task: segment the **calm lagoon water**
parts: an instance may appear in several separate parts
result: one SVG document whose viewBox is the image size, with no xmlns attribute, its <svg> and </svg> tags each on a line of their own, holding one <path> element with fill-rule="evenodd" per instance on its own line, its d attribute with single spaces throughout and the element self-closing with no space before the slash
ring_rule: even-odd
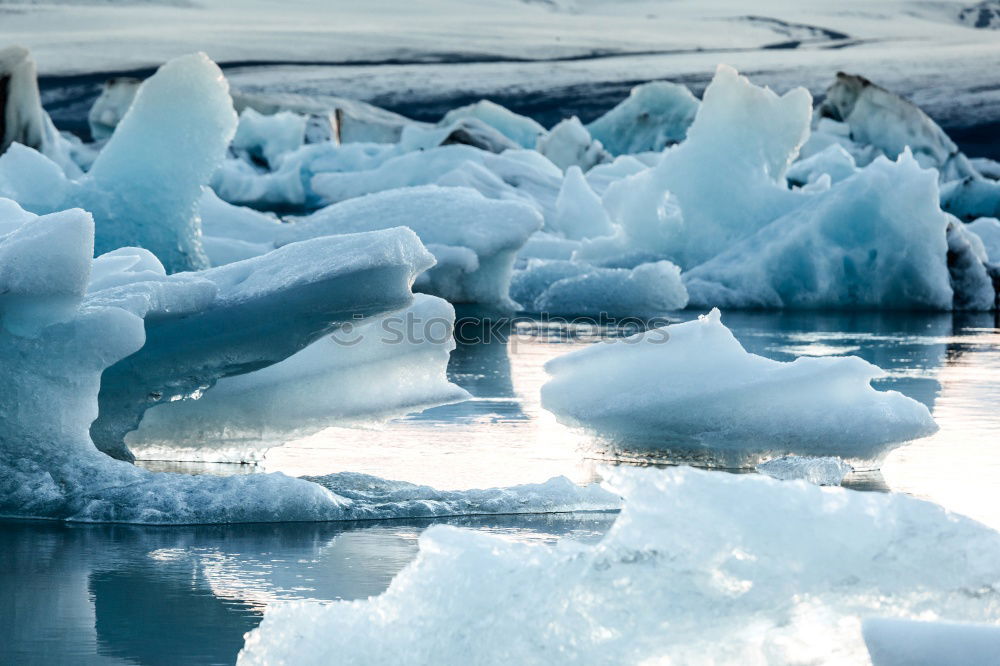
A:
<svg viewBox="0 0 1000 666">
<path fill-rule="evenodd" d="M 0 664 L 230 664 L 243 644 L 243 634 L 257 625 L 267 604 L 286 599 L 352 600 L 380 593 L 417 552 L 417 537 L 433 520 L 337 524 L 291 524 L 163 528 L 73 525 L 25 521 L 0 523 Z M 801 355 L 857 354 L 889 372 L 877 387 L 896 389 L 930 406 L 941 432 L 891 453 L 879 473 L 855 474 L 846 485 L 865 491 L 910 493 L 1000 528 L 1000 330 L 993 315 L 909 315 L 802 313 L 727 313 L 723 320 L 750 351 L 783 361 Z M 605 462 L 588 454 L 587 439 L 562 427 L 538 404 L 545 360 L 596 340 L 590 332 L 580 328 L 523 326 L 506 341 L 462 342 L 451 358 L 451 378 L 474 394 L 473 401 L 426 411 L 375 430 L 332 429 L 272 451 L 260 467 L 145 462 L 151 468 L 222 474 L 280 470 L 293 474 L 319 474 L 348 470 L 447 488 L 469 488 L 535 482 L 562 474 L 582 483 L 599 479 Z M 614 514 L 583 513 L 534 516 L 476 517 L 442 521 L 521 540 L 598 540 L 615 518 Z"/>
</svg>

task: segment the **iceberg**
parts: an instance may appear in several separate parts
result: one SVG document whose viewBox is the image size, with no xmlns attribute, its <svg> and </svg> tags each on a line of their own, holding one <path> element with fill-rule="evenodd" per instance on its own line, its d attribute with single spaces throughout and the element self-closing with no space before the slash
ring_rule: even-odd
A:
<svg viewBox="0 0 1000 666">
<path fill-rule="evenodd" d="M 824 175 L 828 176 L 832 185 L 854 175 L 858 170 L 853 156 L 841 144 L 832 144 L 823 150 L 807 158 L 799 160 L 792 164 L 786 176 L 789 182 L 795 185 L 803 186 L 815 183 Z"/>
<path fill-rule="evenodd" d="M 797 88 L 780 97 L 768 89 L 757 87 L 728 66 L 720 65 L 684 141 L 665 152 L 657 165 L 611 184 L 601 197 L 613 222 L 620 225 L 625 244 L 637 250 L 656 253 L 659 258 L 669 259 L 686 270 L 714 256 L 805 202 L 805 195 L 788 190 L 784 175 L 809 133 L 811 97 L 805 89 Z M 598 248 L 581 258 L 598 261 Z M 608 250 L 621 253 L 620 242 Z M 658 239 L 654 246 L 648 242 L 649 237 Z"/>
<path fill-rule="evenodd" d="M 591 136 L 602 143 L 605 149 L 615 156 L 651 151 L 660 151 L 685 139 L 688 129 L 695 119 L 700 103 L 686 86 L 666 81 L 653 81 L 632 88 L 628 97 L 599 118 L 587 125 Z"/>
<path fill-rule="evenodd" d="M 535 209 L 519 202 L 489 199 L 469 188 L 432 186 L 400 188 L 348 200 L 332 205 L 280 228 L 275 241 L 278 246 L 308 238 L 404 226 L 413 229 L 436 258 L 438 263 L 418 279 L 416 289 L 445 298 L 454 303 L 477 303 L 509 308 L 517 307 L 508 298 L 510 278 L 516 254 L 532 234 L 541 228 L 543 219 Z"/>
<path fill-rule="evenodd" d="M 453 306 L 438 298 L 417 294 L 412 305 L 404 310 L 368 319 L 356 326 L 347 325 L 331 336 L 323 337 L 285 360 L 255 372 L 223 378 L 197 399 L 163 402 L 146 411 L 137 430 L 128 434 L 125 441 L 137 458 L 226 462 L 253 462 L 261 459 L 266 450 L 331 426 L 374 424 L 429 407 L 466 400 L 470 394 L 446 380 L 446 368 L 455 343 L 451 333 L 455 317 Z"/>
<path fill-rule="evenodd" d="M 260 626 L 248 634 L 237 664 L 477 664 L 738 664 L 868 663 L 859 616 L 874 614 L 913 618 L 932 611 L 949 620 L 996 622 L 1000 617 L 992 590 L 1000 570 L 995 554 L 1000 548 L 1000 534 L 976 522 L 903 494 L 868 493 L 776 481 L 755 475 L 732 475 L 681 468 L 614 470 L 609 485 L 625 497 L 622 513 L 598 544 L 539 544 L 448 526 L 433 526 L 420 535 L 418 556 L 381 595 L 357 601 L 279 603 L 268 607 Z"/>
<path fill-rule="evenodd" d="M 1000 263 L 1000 221 L 996 218 L 991 218 L 983 217 L 975 220 L 967 225 L 966 229 L 977 235 L 982 243 L 988 259 L 989 263 Z"/>
<path fill-rule="evenodd" d="M 621 317 L 654 316 L 685 308 L 688 301 L 687 292 L 681 280 L 680 269 L 675 265 L 666 261 L 642 264 L 633 269 L 595 267 L 579 261 L 551 261 L 532 259 L 523 270 L 516 271 L 510 294 L 526 309 L 533 312 L 563 315 L 596 315 L 600 313 Z"/>
<path fill-rule="evenodd" d="M 33 148 L 41 150 L 45 133 L 43 114 L 36 78 L 36 67 L 27 50 L 17 45 L 0 50 L 0 87 L 3 91 L 0 101 L 0 117 L 4 120 L 0 127 L 0 153 L 4 153 L 14 142 Z"/>
<path fill-rule="evenodd" d="M 141 349 L 106 368 L 101 379 L 100 413 L 91 426 L 91 435 L 99 450 L 127 461 L 133 457 L 122 440 L 138 426 L 145 411 L 159 403 L 194 397 L 212 386 L 219 378 L 251 372 L 283 360 L 345 323 L 357 324 L 359 317 L 375 316 L 407 306 L 411 299 L 410 286 L 415 276 L 433 264 L 433 259 L 410 229 L 399 228 L 370 233 L 325 237 L 288 245 L 259 257 L 199 272 L 167 275 L 149 253 L 128 248 L 94 260 L 103 285 L 114 275 L 116 285 L 90 291 L 83 302 L 86 307 L 117 307 L 145 320 L 145 342 Z M 125 262 L 129 252 L 139 254 L 139 261 Z"/>
<path fill-rule="evenodd" d="M 838 72 L 834 83 L 827 89 L 825 99 L 817 108 L 816 115 L 846 123 L 850 129 L 851 139 L 855 142 L 874 146 L 894 160 L 908 148 L 923 166 L 937 168 L 943 182 L 979 175 L 962 152 L 940 127 L 916 105 L 892 93 L 861 76 Z"/>
<path fill-rule="evenodd" d="M 95 101 L 88 113 L 88 123 L 94 142 L 102 142 L 108 140 L 131 106 L 142 83 L 140 79 L 129 77 L 114 77 L 103 84 L 101 93 Z"/>
<path fill-rule="evenodd" d="M 937 173 L 923 168 L 905 151 L 894 163 L 882 157 L 855 175 L 831 187 L 828 191 L 811 195 L 811 200 L 719 255 L 685 273 L 685 282 L 693 305 L 744 308 L 836 308 L 855 307 L 951 310 L 954 296 L 948 271 L 946 230 L 949 218 L 937 206 Z"/>
<path fill-rule="evenodd" d="M 66 180 L 54 165 L 45 165 L 42 157 L 27 150 L 0 156 L 0 196 L 11 198 L 35 213 L 44 214 L 78 206 L 92 213 L 96 223 L 95 250 L 99 255 L 126 246 L 140 246 L 154 253 L 170 273 L 206 268 L 209 264 L 202 248 L 198 204 L 203 188 L 224 157 L 237 123 L 222 71 L 204 54 L 192 54 L 169 61 L 138 89 L 135 100 L 87 174 L 78 180 Z M 25 165 L 41 179 L 23 177 Z"/>
<path fill-rule="evenodd" d="M 531 149 L 535 148 L 538 139 L 546 134 L 545 128 L 532 119 L 512 112 L 504 107 L 488 100 L 482 100 L 473 104 L 453 109 L 446 113 L 440 122 L 438 126 L 448 126 L 465 119 L 474 118 L 492 127 L 521 147 Z"/>
<path fill-rule="evenodd" d="M 90 438 L 89 426 L 98 416 L 98 394 L 108 385 L 108 372 L 130 360 L 137 386 L 148 385 L 156 361 L 170 356 L 164 340 L 187 349 L 174 353 L 174 389 L 181 388 L 180 376 L 241 366 L 243 371 L 266 364 L 304 336 L 291 322 L 304 317 L 337 321 L 328 310 L 340 306 L 344 313 L 386 309 L 395 298 L 404 299 L 413 271 L 428 259 L 411 232 L 402 230 L 291 245 L 263 259 L 214 270 L 214 280 L 165 274 L 151 253 L 140 249 L 122 250 L 91 263 L 95 222 L 84 210 L 70 210 L 35 218 L 19 214 L 20 224 L 0 239 L 0 357 L 5 380 L 0 386 L 0 516 L 68 521 L 173 524 L 370 519 L 484 513 L 508 513 L 614 509 L 618 498 L 594 485 L 581 488 L 561 477 L 542 484 L 474 491 L 439 492 L 429 488 L 348 474 L 305 480 L 274 473 L 226 477 L 155 473 L 101 453 Z M 264 334 L 258 345 L 273 348 L 262 354 L 240 339 Z M 228 318 L 225 337 L 207 325 L 212 318 Z M 136 354 L 151 349 L 144 365 L 135 362 Z M 252 309 L 259 325 L 244 329 Z M 2 228 L 13 226 L 6 203 Z M 105 287 L 88 296 L 84 291 L 92 284 Z M 199 312 L 206 302 L 224 306 Z M 327 312 L 313 315 L 311 305 Z M 338 273 L 352 282 L 334 280 Z"/>
<path fill-rule="evenodd" d="M 538 139 L 536 150 L 564 171 L 572 166 L 578 167 L 585 171 L 598 164 L 610 161 L 610 156 L 604 149 L 600 141 L 593 139 L 590 134 L 577 117 L 573 117 L 560 122 L 547 133 Z"/>
<path fill-rule="evenodd" d="M 982 217 L 1000 217 L 1000 182 L 970 177 L 964 179 L 946 183 L 941 187 L 940 196 L 941 208 L 951 214 L 966 222 L 970 222 Z"/>
<path fill-rule="evenodd" d="M 239 122 L 230 147 L 237 153 L 245 155 L 250 161 L 260 163 L 270 168 L 279 166 L 283 155 L 295 151 L 304 145 L 307 126 L 307 117 L 286 110 L 270 115 L 261 114 L 251 108 L 245 108 L 239 116 Z"/>
<path fill-rule="evenodd" d="M 886 453 L 906 442 L 932 434 L 938 428 L 925 406 L 897 392 L 874 390 L 869 382 L 885 373 L 858 357 L 797 358 L 794 362 L 778 362 L 746 352 L 722 321 L 719 310 L 692 321 L 658 328 L 617 341 L 595 345 L 551 359 L 544 368 L 552 377 L 541 389 L 542 405 L 562 423 L 593 435 L 595 445 L 612 457 L 663 458 L 673 461 L 694 460 L 702 464 L 730 467 L 751 467 L 764 459 L 792 454 L 813 457 L 836 456 L 865 467 L 877 466 Z"/>
<path fill-rule="evenodd" d="M 553 230 L 559 232 L 569 239 L 581 239 L 599 236 L 605 236 L 613 233 L 613 227 L 600 199 L 592 189 L 578 166 L 571 166 L 567 170 L 556 201 L 555 218 L 547 225 Z"/>
</svg>

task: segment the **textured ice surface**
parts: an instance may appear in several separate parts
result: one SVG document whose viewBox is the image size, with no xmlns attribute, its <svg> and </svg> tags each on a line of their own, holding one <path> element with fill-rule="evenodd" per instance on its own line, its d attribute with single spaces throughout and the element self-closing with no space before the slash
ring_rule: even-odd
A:
<svg viewBox="0 0 1000 666">
<path fill-rule="evenodd" d="M 850 465 L 835 457 L 823 457 L 815 458 L 796 456 L 784 456 L 767 461 L 756 466 L 757 471 L 779 480 L 796 480 L 801 479 L 817 485 L 832 486 L 838 486 L 853 469 Z"/>
<path fill-rule="evenodd" d="M 453 307 L 439 298 L 419 294 L 410 307 L 346 328 L 322 338 L 283 361 L 252 373 L 223 378 L 197 399 L 161 403 L 146 412 L 139 427 L 125 441 L 139 459 L 200 460 L 243 462 L 258 460 L 267 449 L 330 426 L 374 423 L 436 405 L 464 400 L 469 394 L 446 379 L 446 367 L 455 344 L 451 333 L 455 317 Z"/>
<path fill-rule="evenodd" d="M 110 137 L 130 107 L 142 82 L 139 78 L 118 77 L 109 80 L 103 85 L 101 94 L 91 108 L 88 114 L 88 123 L 92 138 L 96 141 L 105 141 Z"/>
<path fill-rule="evenodd" d="M 684 274 L 692 304 L 725 307 L 846 307 L 951 309 L 953 297 L 947 265 L 946 215 L 938 208 L 937 173 L 921 167 L 905 152 L 894 163 L 883 157 L 828 191 L 812 195 L 809 201 L 718 256 Z"/>
<path fill-rule="evenodd" d="M 626 99 L 586 127 L 593 138 L 602 142 L 604 148 L 614 155 L 620 155 L 650 151 L 661 151 L 666 147 L 682 141 L 698 110 L 699 102 L 686 86 L 665 81 L 655 81 L 634 87 Z"/>
<path fill-rule="evenodd" d="M 162 524 L 361 519 L 478 513 L 506 513 L 615 508 L 618 498 L 595 486 L 581 488 L 564 479 L 514 488 L 464 492 L 447 492 L 355 475 L 333 475 L 310 481 L 274 474 L 225 477 L 154 473 L 100 453 L 90 438 L 89 425 L 98 415 L 98 390 L 109 381 L 107 368 L 132 358 L 132 389 L 174 372 L 174 388 L 208 368 L 213 373 L 234 364 L 263 365 L 260 349 L 240 342 L 246 337 L 259 337 L 257 343 L 280 353 L 303 334 L 289 323 L 313 311 L 300 305 L 319 305 L 321 320 L 335 304 L 348 314 L 374 308 L 384 311 L 391 300 L 408 295 L 409 280 L 427 258 L 415 236 L 406 229 L 293 244 L 264 258 L 202 273 L 213 278 L 167 275 L 148 251 L 124 249 L 98 260 L 99 268 L 91 273 L 94 224 L 88 213 L 77 210 L 26 220 L 0 240 L 0 364 L 5 380 L 0 385 L 0 516 L 65 520 Z M 85 297 L 89 277 L 108 287 Z M 326 293 L 323 302 L 307 302 L 317 289 Z M 6 222 L 17 210 L 0 206 Z M 323 280 L 340 275 L 352 277 L 353 282 Z M 225 320 L 225 337 L 211 319 Z M 139 364 L 135 351 L 151 349 Z M 406 269 L 397 273 L 390 269 L 395 263 Z M 245 325 L 271 319 L 271 325 Z M 281 307 L 262 307 L 279 300 Z M 230 355 L 220 361 L 221 348 Z"/>
<path fill-rule="evenodd" d="M 1000 263 L 1000 221 L 996 218 L 980 218 L 968 224 L 967 229 L 977 235 L 982 242 L 990 263 Z"/>
<path fill-rule="evenodd" d="M 77 206 L 93 214 L 96 227 L 95 249 L 99 254 L 126 246 L 140 246 L 153 252 L 170 272 L 205 268 L 208 264 L 201 245 L 198 203 L 204 187 L 224 156 L 237 123 L 222 71 L 203 54 L 194 54 L 170 60 L 139 88 L 134 102 L 84 178 L 73 181 L 62 179 L 55 165 L 45 166 L 43 158 L 26 150 L 4 155 L 0 164 L 0 192 L 39 214 Z M 22 176 L 25 164 L 35 174 L 32 178 Z"/>
<path fill-rule="evenodd" d="M 942 664 L 961 664 L 965 666 L 989 666 L 995 664 L 1000 653 L 1000 626 L 994 625 L 953 622 L 929 621 L 879 617 L 865 619 L 862 626 L 864 638 L 874 666 L 936 666 Z"/>
<path fill-rule="evenodd" d="M 489 125 L 519 145 L 525 148 L 534 148 L 538 139 L 546 133 L 545 128 L 532 119 L 512 112 L 502 106 L 487 100 L 482 100 L 473 104 L 451 110 L 442 118 L 440 125 L 446 126 L 465 118 L 475 118 Z"/>
<path fill-rule="evenodd" d="M 567 171 L 557 198 L 555 218 L 548 224 L 550 228 L 563 234 L 570 239 L 580 239 L 611 234 L 614 230 L 600 199 L 594 192 L 578 166 L 571 166 Z"/>
<path fill-rule="evenodd" d="M 542 219 L 538 212 L 530 206 L 514 201 L 500 201 L 487 198 L 468 188 L 426 186 L 391 190 L 334 204 L 279 229 L 277 244 L 319 236 L 381 229 L 397 226 L 407 226 L 415 232 L 434 254 L 438 263 L 419 280 L 417 288 L 455 302 L 479 303 L 511 307 L 508 295 L 510 277 L 515 256 L 530 236 L 542 227 Z"/>
<path fill-rule="evenodd" d="M 597 443 L 615 455 L 647 455 L 676 459 L 692 458 L 729 466 L 751 466 L 762 458 L 791 454 L 806 456 L 832 456 L 876 463 L 890 450 L 907 441 L 931 434 L 938 429 L 925 406 L 895 391 L 875 391 L 869 382 L 885 373 L 858 357 L 797 358 L 794 362 L 777 362 L 746 352 L 722 321 L 718 309 L 693 321 L 654 329 L 625 339 L 594 345 L 553 359 L 545 365 L 552 378 L 542 389 L 542 404 L 564 424 L 581 428 L 595 436 Z"/>
<path fill-rule="evenodd" d="M 269 115 L 261 114 L 251 108 L 245 108 L 240 115 L 238 126 L 232 140 L 232 147 L 235 151 L 244 153 L 252 159 L 260 160 L 270 167 L 279 166 L 280 158 L 286 153 L 293 152 L 302 146 L 305 140 L 307 118 L 300 114 L 284 111 Z"/>
<path fill-rule="evenodd" d="M 909 496 L 821 488 L 803 483 L 783 483 L 755 475 L 731 475 L 681 468 L 675 469 L 616 470 L 610 483 L 626 498 L 622 513 L 604 539 L 596 545 L 524 543 L 447 526 L 433 526 L 420 536 L 420 553 L 380 597 L 328 604 L 297 602 L 270 606 L 260 627 L 248 636 L 239 664 L 498 664 L 846 664 L 867 663 L 859 616 L 873 614 L 912 618 L 928 611 L 952 620 L 1000 620 L 1000 602 L 994 589 L 1000 570 L 995 554 L 1000 547 L 1000 535 L 980 524 Z"/>
<path fill-rule="evenodd" d="M 953 306 L 956 310 L 986 311 L 994 309 L 996 301 L 993 274 L 995 270 L 988 265 L 987 251 L 980 237 L 957 219 L 951 217 L 947 229 L 948 256 L 947 260 L 952 289 L 954 293 Z"/>
<path fill-rule="evenodd" d="M 550 283 L 535 297 L 530 306 L 522 303 L 526 308 L 536 312 L 566 315 L 595 315 L 601 313 L 622 317 L 657 315 L 684 308 L 688 301 L 687 292 L 681 280 L 680 269 L 668 261 L 641 264 L 634 269 L 589 267 L 582 263 L 579 274 L 565 276 Z M 532 277 L 536 280 L 547 275 L 543 266 L 540 271 L 534 271 Z"/>
<path fill-rule="evenodd" d="M 603 147 L 600 141 L 592 138 L 586 127 L 574 116 L 560 122 L 545 135 L 539 138 L 536 149 L 561 169 L 565 170 L 572 166 L 587 170 L 600 163 L 610 161 L 611 157 Z"/>
<path fill-rule="evenodd" d="M 853 175 L 857 170 L 853 156 L 839 144 L 832 144 L 819 152 L 806 158 L 793 163 L 789 169 L 787 175 L 789 182 L 800 185 L 814 183 L 824 174 L 829 176 L 831 183 L 836 183 Z"/>
<path fill-rule="evenodd" d="M 90 430 L 100 450 L 126 459 L 130 457 L 122 438 L 138 425 L 144 411 L 158 403 L 196 395 L 222 377 L 247 373 L 279 362 L 347 322 L 357 323 L 357 317 L 377 315 L 409 305 L 412 279 L 434 262 L 411 230 L 398 228 L 370 233 L 327 237 L 287 245 L 262 256 L 196 273 L 182 273 L 151 280 L 147 272 L 131 275 L 133 282 L 89 293 L 84 305 L 122 308 L 145 320 L 146 341 L 142 349 L 106 369 L 101 380 L 100 415 Z"/>
<path fill-rule="evenodd" d="M 970 177 L 944 184 L 941 189 L 941 205 L 942 209 L 967 222 L 973 221 L 981 217 L 1000 217 L 1000 182 Z"/>
<path fill-rule="evenodd" d="M 942 180 L 947 181 L 978 175 L 965 156 L 939 126 L 917 106 L 860 76 L 839 72 L 835 81 L 826 92 L 826 97 L 817 110 L 818 115 L 846 123 L 850 127 L 851 137 L 855 142 L 874 146 L 891 158 L 897 158 L 907 147 L 924 166 L 934 167 L 940 171 Z"/>
<path fill-rule="evenodd" d="M 812 99 L 806 90 L 797 88 L 780 97 L 768 89 L 756 87 L 730 67 L 720 65 L 683 143 L 667 151 L 657 165 L 611 184 L 602 196 L 613 222 L 621 225 L 622 242 L 605 248 L 595 246 L 585 257 L 596 261 L 602 253 L 620 253 L 625 248 L 655 253 L 680 265 L 685 270 L 711 257 L 802 203 L 803 196 L 787 189 L 784 173 L 808 135 Z"/>
</svg>

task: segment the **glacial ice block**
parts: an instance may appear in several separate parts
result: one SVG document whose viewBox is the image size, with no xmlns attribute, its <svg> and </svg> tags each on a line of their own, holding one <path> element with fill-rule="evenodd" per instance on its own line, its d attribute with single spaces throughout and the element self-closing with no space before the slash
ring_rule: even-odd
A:
<svg viewBox="0 0 1000 666">
<path fill-rule="evenodd" d="M 937 173 L 923 168 L 905 151 L 894 163 L 883 157 L 825 192 L 812 195 L 808 203 L 768 225 L 754 235 L 684 274 L 692 305 L 746 308 L 847 308 L 852 307 L 950 310 L 953 298 L 947 263 L 946 216 L 937 205 Z"/>
<path fill-rule="evenodd" d="M 710 258 L 805 202 L 804 195 L 788 190 L 784 174 L 808 135 L 811 110 L 811 96 L 801 87 L 779 96 L 767 88 L 757 87 L 730 67 L 720 64 L 684 141 L 664 153 L 658 165 L 609 185 L 602 198 L 613 222 L 620 225 L 628 246 L 667 258 L 686 270 Z M 601 259 L 596 247 L 583 258 L 595 261 Z M 665 202 L 679 209 L 679 216 L 665 209 Z M 657 245 L 649 245 L 649 238 L 657 238 Z"/>
<path fill-rule="evenodd" d="M 486 100 L 482 100 L 473 104 L 450 110 L 439 122 L 439 126 L 448 126 L 465 118 L 474 118 L 489 125 L 519 145 L 525 148 L 533 149 L 539 137 L 543 136 L 546 132 L 545 128 L 532 119 L 515 113 L 496 103 Z"/>
<path fill-rule="evenodd" d="M 326 427 L 376 423 L 429 407 L 468 399 L 468 393 L 447 380 L 446 372 L 450 353 L 456 346 L 452 334 L 455 316 L 453 307 L 441 298 L 418 294 L 410 307 L 353 325 L 321 338 L 283 361 L 251 373 L 221 379 L 198 399 L 161 403 L 146 411 L 140 426 L 125 441 L 139 459 L 197 460 L 219 462 L 249 462 L 259 459 L 268 448 L 314 433 Z"/>
<path fill-rule="evenodd" d="M 587 126 L 593 138 L 599 141 L 614 156 L 650 151 L 660 151 L 669 146 L 683 141 L 697 113 L 700 103 L 686 86 L 665 81 L 653 81 L 633 88 L 626 99 Z"/>
<path fill-rule="evenodd" d="M 426 186 L 397 189 L 348 200 L 327 207 L 278 230 L 276 245 L 319 236 L 382 229 L 395 226 L 406 226 L 414 230 L 439 262 L 418 280 L 415 288 L 459 303 L 475 303 L 512 307 L 508 294 L 511 272 L 516 254 L 532 234 L 542 227 L 542 218 L 534 208 L 518 202 L 488 199 L 470 188 Z"/>
<path fill-rule="evenodd" d="M 868 658 L 858 617 L 874 614 L 911 618 L 930 611 L 947 620 L 998 622 L 1000 615 L 991 591 L 1000 575 L 1000 534 L 980 524 L 904 494 L 867 493 L 776 481 L 755 475 L 730 475 L 681 467 L 676 469 L 616 469 L 609 484 L 624 496 L 623 510 L 599 544 L 540 544 L 447 526 L 433 526 L 421 534 L 417 559 L 399 574 L 383 594 L 365 600 L 324 603 L 305 601 L 268 606 L 262 624 L 249 634 L 237 663 L 243 666 L 270 664 L 517 664 L 527 666 L 558 664 L 865 664 Z"/>
<path fill-rule="evenodd" d="M 411 298 L 410 286 L 415 276 L 434 263 L 412 230 L 398 228 L 376 232 L 327 237 L 287 245 L 262 256 L 204 271 L 149 278 L 147 271 L 135 274 L 135 281 L 89 293 L 84 305 L 122 308 L 145 319 L 146 342 L 142 349 L 106 369 L 101 382 L 100 414 L 90 431 L 100 450 L 127 460 L 132 456 L 123 442 L 124 435 L 137 427 L 145 410 L 161 402 L 188 397 L 213 385 L 219 378 L 254 371 L 283 360 L 345 323 L 408 306 Z"/>
<path fill-rule="evenodd" d="M 104 370 L 150 344 L 146 333 L 157 333 L 151 321 L 159 316 L 186 340 L 190 354 L 175 371 L 201 373 L 193 354 L 203 349 L 216 370 L 225 367 L 222 358 L 231 351 L 230 361 L 255 364 L 272 352 L 249 350 L 240 337 L 265 334 L 260 344 L 273 350 L 287 345 L 283 337 L 301 338 L 295 307 L 257 310 L 259 317 L 273 320 L 272 329 L 243 328 L 239 306 L 263 306 L 284 294 L 294 306 L 311 284 L 335 292 L 327 304 L 353 297 L 355 311 L 385 306 L 387 290 L 379 290 L 381 300 L 369 301 L 364 282 L 385 282 L 364 267 L 389 271 L 387 257 L 404 254 L 407 246 L 418 252 L 412 267 L 427 259 L 412 233 L 404 230 L 342 238 L 330 244 L 317 241 L 290 246 L 266 259 L 214 273 L 213 280 L 196 281 L 185 275 L 166 276 L 160 263 L 147 251 L 133 248 L 102 256 L 91 271 L 93 220 L 82 210 L 34 219 L 0 203 L 0 227 L 8 228 L 15 213 L 23 219 L 18 228 L 0 237 L 0 265 L 16 265 L 16 274 L 2 274 L 2 290 L 29 297 L 5 300 L 0 311 L 0 443 L 0 516 L 70 521 L 175 524 L 400 518 L 483 513 L 543 512 L 617 508 L 618 497 L 595 486 L 579 487 L 562 478 L 520 487 L 448 492 L 351 474 L 335 474 L 308 481 L 277 473 L 226 477 L 155 473 L 109 457 L 96 449 L 87 429 L 98 415 L 98 395 Z M 11 314 L 25 307 L 55 306 L 59 313 L 26 332 L 11 324 Z M 208 319 L 197 312 L 207 304 L 226 305 L 209 310 L 209 316 L 234 315 L 229 338 L 199 325 Z M 309 276 L 336 273 L 332 265 L 351 272 L 361 285 L 311 280 Z M 304 249 L 316 252 L 311 262 L 317 274 L 303 273 L 295 253 Z M 96 281 L 106 287 L 85 298 L 84 289 Z M 186 310 L 192 322 L 187 330 L 177 323 Z M 44 260 L 52 250 L 61 264 Z M 383 244 L 363 243 L 381 237 Z M 140 384 L 151 376 L 136 375 Z"/>
<path fill-rule="evenodd" d="M 869 382 L 885 373 L 858 357 L 799 358 L 787 364 L 748 353 L 722 323 L 718 309 L 694 321 L 658 328 L 612 343 L 598 344 L 555 358 L 545 365 L 552 378 L 542 387 L 542 405 L 564 423 L 592 434 L 598 447 L 617 457 L 653 457 L 735 467 L 752 466 L 764 458 L 792 454 L 804 456 L 833 456 L 876 465 L 888 451 L 908 441 L 932 434 L 938 429 L 926 406 L 895 391 L 876 391 Z"/>
<path fill-rule="evenodd" d="M 611 161 L 611 157 L 604 149 L 600 141 L 593 139 L 590 134 L 577 117 L 573 116 L 560 122 L 545 135 L 539 138 L 536 150 L 564 171 L 574 165 L 585 171 L 600 163 Z"/>
<path fill-rule="evenodd" d="M 203 188 L 224 157 L 236 127 L 236 117 L 228 91 L 228 85 L 221 71 L 207 56 L 199 53 L 176 58 L 166 63 L 140 87 L 131 106 L 81 184 L 75 203 L 95 214 L 97 229 L 95 248 L 99 254 L 124 246 L 144 247 L 156 255 L 170 273 L 208 267 L 200 242 L 200 223 L 197 206 Z"/>
</svg>

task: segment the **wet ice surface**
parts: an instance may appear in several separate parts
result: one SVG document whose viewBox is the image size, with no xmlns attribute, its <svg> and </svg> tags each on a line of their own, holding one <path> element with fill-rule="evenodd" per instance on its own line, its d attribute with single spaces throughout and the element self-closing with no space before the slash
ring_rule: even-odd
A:
<svg viewBox="0 0 1000 666">
<path fill-rule="evenodd" d="M 0 616 L 13 619 L 0 624 L 0 663 L 57 663 L 111 664 L 232 663 L 247 631 L 256 626 L 266 605 L 277 599 L 347 600 L 381 593 L 395 574 L 416 555 L 416 537 L 432 520 L 378 523 L 152 528 L 129 526 L 63 526 L 37 522 L 0 523 Z M 269 453 L 262 467 L 143 462 L 153 469 L 199 473 L 254 473 L 262 470 L 314 475 L 350 470 L 452 490 L 539 482 L 561 473 L 581 482 L 598 479 L 603 461 L 589 449 L 587 439 L 561 426 L 539 405 L 539 388 L 547 378 L 541 366 L 552 357 L 595 341 L 586 328 L 522 324 L 508 343 L 460 343 L 450 362 L 451 379 L 471 392 L 475 399 L 398 420 L 378 430 L 328 430 Z M 844 484 L 864 490 L 909 492 L 1000 529 L 1000 421 L 995 416 L 1000 390 L 993 378 L 1000 367 L 1000 335 L 993 316 L 796 313 L 770 314 L 729 312 L 725 321 L 748 351 L 783 361 L 802 355 L 855 354 L 889 371 L 875 386 L 897 390 L 928 405 L 942 429 L 935 435 L 892 452 L 879 473 L 852 473 Z M 614 519 L 614 513 L 460 519 L 445 522 L 521 540 L 598 540 Z M 483 332 L 466 324 L 458 333 L 467 340 Z M 677 319 L 692 319 L 698 312 L 683 312 Z"/>
</svg>

